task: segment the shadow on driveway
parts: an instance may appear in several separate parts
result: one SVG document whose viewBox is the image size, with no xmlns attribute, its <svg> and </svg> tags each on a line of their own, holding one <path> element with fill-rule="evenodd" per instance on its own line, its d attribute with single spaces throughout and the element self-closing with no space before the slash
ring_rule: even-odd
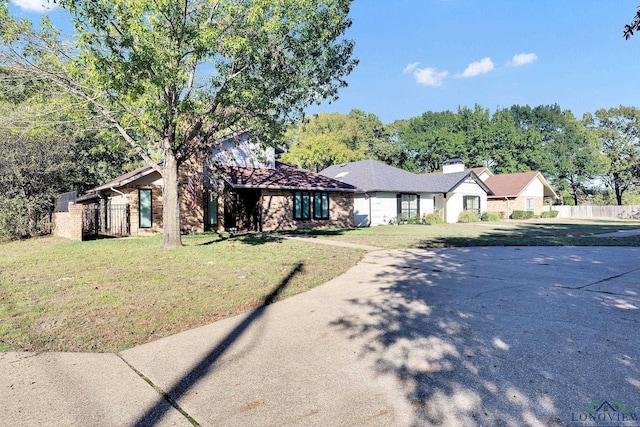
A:
<svg viewBox="0 0 640 427">
<path fill-rule="evenodd" d="M 413 409 L 414 425 L 569 426 L 588 416 L 597 416 L 593 402 L 616 401 L 624 406 L 605 406 L 613 416 L 627 417 L 627 425 L 640 425 L 640 421 L 628 418 L 640 411 L 640 377 L 638 329 L 640 325 L 640 307 L 639 252 L 631 248 L 524 248 L 505 247 L 405 251 L 403 256 L 390 260 L 389 268 L 381 270 L 375 279 L 381 291 L 372 298 L 351 298 L 355 313 L 366 312 L 366 316 L 347 314 L 332 322 L 332 326 L 351 340 L 362 342 L 359 357 L 370 361 L 380 376 L 393 378 L 400 383 L 405 397 Z"/>
</svg>

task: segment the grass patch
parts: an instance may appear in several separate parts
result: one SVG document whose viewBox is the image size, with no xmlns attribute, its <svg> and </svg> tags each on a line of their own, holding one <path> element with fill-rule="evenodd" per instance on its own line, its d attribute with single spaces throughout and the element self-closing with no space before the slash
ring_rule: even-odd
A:
<svg viewBox="0 0 640 427">
<path fill-rule="evenodd" d="M 418 225 L 380 226 L 366 228 L 335 230 L 312 230 L 311 233 L 319 237 L 391 249 L 406 248 L 429 248 L 483 246 L 640 246 L 640 236 L 620 237 L 594 237 L 599 234 L 640 228 L 640 221 L 590 220 L 573 220 L 543 219 L 545 220 L 504 221 L 449 224 L 435 224 L 427 227 Z"/>
<path fill-rule="evenodd" d="M 0 244 L 0 351 L 17 350 L 40 351 L 117 351 L 253 309 L 298 266 L 303 266 L 277 298 L 283 298 L 308 290 L 337 276 L 355 264 L 362 257 L 362 251 L 347 248 L 319 246 L 266 234 L 235 236 L 210 234 L 183 237 L 185 247 L 173 250 L 160 250 L 161 236 L 74 242 L 55 237 L 37 238 Z"/>
</svg>

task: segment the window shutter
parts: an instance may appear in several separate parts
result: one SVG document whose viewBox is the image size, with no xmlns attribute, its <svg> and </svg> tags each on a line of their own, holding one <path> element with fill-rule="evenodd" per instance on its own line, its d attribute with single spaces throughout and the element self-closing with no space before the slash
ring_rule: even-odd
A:
<svg viewBox="0 0 640 427">
<path fill-rule="evenodd" d="M 402 201 L 401 194 L 397 194 L 396 196 L 397 200 L 397 216 L 399 217 L 402 213 Z"/>
<path fill-rule="evenodd" d="M 420 196 L 421 195 L 417 194 L 416 201 L 416 207 L 417 217 L 419 218 L 421 217 L 420 210 Z"/>
</svg>

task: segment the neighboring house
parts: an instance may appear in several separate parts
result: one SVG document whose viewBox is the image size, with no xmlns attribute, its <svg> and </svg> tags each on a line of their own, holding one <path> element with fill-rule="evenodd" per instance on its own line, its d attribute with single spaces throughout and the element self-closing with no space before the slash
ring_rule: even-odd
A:
<svg viewBox="0 0 640 427">
<path fill-rule="evenodd" d="M 533 211 L 535 215 L 540 215 L 543 210 L 545 201 L 552 201 L 558 196 L 540 172 L 531 172 L 492 175 L 485 178 L 485 183 L 491 190 L 495 194 L 488 196 L 488 211 L 503 212 L 506 218 L 510 217 L 514 210 L 518 210 Z"/>
<path fill-rule="evenodd" d="M 485 211 L 487 206 L 487 194 L 493 194 L 474 172 L 455 165 L 447 165 L 445 174 L 418 175 L 374 160 L 363 160 L 328 167 L 319 173 L 359 188 L 354 197 L 354 225 L 365 226 L 387 224 L 399 218 L 420 217 L 429 213 L 438 212 L 447 223 L 457 223 L 459 213 L 466 209 L 481 212 Z"/>
<path fill-rule="evenodd" d="M 193 232 L 230 230 L 239 231 L 261 231 L 315 227 L 353 227 L 353 195 L 356 189 L 348 184 L 276 161 L 274 148 L 263 149 L 250 141 L 247 132 L 225 138 L 206 158 L 190 160 L 179 167 L 179 189 L 181 196 L 181 230 L 185 233 Z M 150 166 L 144 166 L 93 189 L 75 201 L 94 208 L 94 213 L 84 216 L 101 224 L 96 228 L 108 235 L 111 229 L 127 229 L 126 234 L 158 233 L 162 231 L 162 180 L 160 174 Z M 126 211 L 127 224 L 121 224 L 125 219 L 120 219 L 120 211 Z"/>
</svg>

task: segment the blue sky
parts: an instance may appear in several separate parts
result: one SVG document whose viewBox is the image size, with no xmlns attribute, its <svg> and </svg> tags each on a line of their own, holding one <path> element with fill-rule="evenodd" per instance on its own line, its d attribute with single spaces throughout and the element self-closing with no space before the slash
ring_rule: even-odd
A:
<svg viewBox="0 0 640 427">
<path fill-rule="evenodd" d="M 346 113 L 355 108 L 375 114 L 385 123 L 417 116 L 427 111 L 456 111 L 459 105 L 473 107 L 475 103 L 491 110 L 516 104 L 533 106 L 556 103 L 580 117 L 585 113 L 621 105 L 640 106 L 640 33 L 626 42 L 622 36 L 624 24 L 630 22 L 640 4 L 640 0 L 354 0 L 351 11 L 353 25 L 346 36 L 356 41 L 355 55 L 361 62 L 348 78 L 349 86 L 341 91 L 338 102 L 308 108 L 308 112 L 331 111 Z M 11 0 L 14 5 L 21 4 L 27 17 L 34 17 L 24 10 L 30 4 L 39 9 L 41 0 Z"/>
</svg>

